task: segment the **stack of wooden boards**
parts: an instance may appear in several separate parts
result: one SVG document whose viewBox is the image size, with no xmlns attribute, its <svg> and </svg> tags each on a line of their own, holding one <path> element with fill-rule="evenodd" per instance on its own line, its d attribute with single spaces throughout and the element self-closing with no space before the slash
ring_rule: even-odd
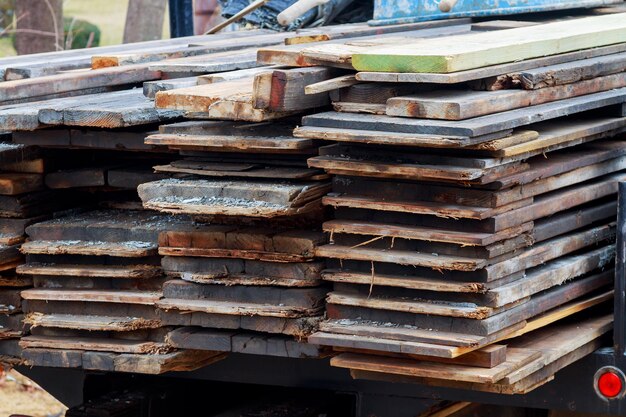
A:
<svg viewBox="0 0 626 417">
<path fill-rule="evenodd" d="M 40 152 L 33 147 L 15 144 L 1 140 L 0 145 L 0 356 L 4 361 L 13 362 L 20 357 L 18 340 L 25 330 L 23 323 L 22 302 L 20 295 L 21 290 L 32 286 L 32 280 L 27 277 L 21 277 L 16 274 L 16 268 L 24 261 L 19 249 L 25 238 L 25 228 L 30 224 L 44 220 L 64 209 L 71 208 L 74 202 L 72 195 L 45 190 L 44 179 L 48 160 L 43 158 Z"/>
<path fill-rule="evenodd" d="M 323 171 L 307 168 L 307 157 L 317 154 L 319 142 L 290 137 L 295 124 L 287 120 L 279 123 L 248 123 L 228 121 L 193 121 L 161 126 L 159 134 L 149 136 L 145 143 L 177 150 L 187 158 L 154 168 L 159 173 L 191 175 L 183 179 L 168 179 L 140 185 L 138 191 L 144 207 L 167 213 L 192 215 L 196 222 L 161 233 L 158 252 L 164 256 L 162 266 L 171 280 L 163 285 L 163 299 L 156 304 L 165 311 L 162 316 L 165 323 L 182 327 L 170 333 L 169 342 L 176 347 L 295 357 L 319 357 L 325 353 L 317 346 L 302 343 L 317 326 L 323 314 L 323 302 L 327 292 L 319 275 L 325 264 L 314 258 L 316 248 L 327 241 L 317 227 L 322 221 L 321 197 L 331 189 L 328 177 Z"/>
<path fill-rule="evenodd" d="M 21 338 L 22 357 L 30 363 L 41 366 L 80 367 L 87 369 L 127 372 L 160 373 L 170 370 L 184 370 L 195 369 L 221 358 L 220 353 L 177 350 L 168 345 L 165 338 L 169 330 L 160 320 L 155 305 L 161 296 L 161 287 L 164 281 L 157 249 L 158 234 L 180 221 L 175 218 L 142 211 L 121 210 L 96 210 L 30 225 L 27 229 L 29 239 L 20 249 L 26 256 L 26 263 L 17 268 L 18 275 L 33 279 L 34 288 L 22 291 L 26 313 L 25 322 L 31 327 L 31 335 Z"/>
<path fill-rule="evenodd" d="M 317 255 L 331 260 L 322 277 L 335 285 L 327 300 L 327 320 L 309 341 L 349 351 L 332 359 L 331 364 L 351 369 L 358 377 L 383 378 L 386 373 L 407 376 L 416 382 L 496 392 L 524 393 L 550 380 L 556 371 L 599 346 L 601 336 L 610 329 L 612 318 L 593 308 L 611 299 L 617 182 L 626 180 L 623 134 L 626 123 L 623 104 L 626 100 L 626 15 L 621 14 L 424 41 L 405 39 L 406 47 L 380 46 L 387 41 L 305 46 L 297 51 L 302 65 L 353 66 L 360 71 L 346 86 L 344 77 L 334 81 L 335 111 L 306 116 L 294 136 L 341 142 L 320 148 L 320 155 L 309 160 L 309 165 L 333 175 L 333 192 L 323 199 L 325 205 L 334 207 L 335 219 L 323 224 L 332 242 L 317 249 Z M 293 50 L 274 48 L 269 63 L 283 63 L 280 57 L 293 56 Z M 554 322 L 583 310 L 588 310 L 572 322 Z M 520 335 L 506 346 L 499 341 Z M 379 82 L 357 84 L 361 79 Z"/>
<path fill-rule="evenodd" d="M 388 379 L 392 373 L 420 383 L 510 393 L 524 393 L 550 380 L 555 372 L 598 347 L 612 323 L 604 308 L 611 297 L 616 182 L 626 179 L 626 148 L 622 142 L 626 121 L 626 15 L 608 15 L 575 20 L 472 25 L 468 19 L 373 28 L 361 24 L 311 30 L 295 34 L 255 31 L 0 60 L 0 131 L 11 131 L 13 144 L 0 146 L 0 171 L 22 175 L 6 182 L 16 209 L 0 219 L 0 264 L 18 274 L 0 272 L 16 305 L 22 303 L 32 335 L 22 337 L 23 357 L 35 365 L 149 373 L 193 369 L 222 358 L 225 351 L 313 359 L 329 354 L 328 346 L 343 352 L 331 364 L 351 369 L 356 377 Z M 48 221 L 54 211 L 82 206 L 87 201 L 107 209 L 72 213 Z M 37 167 L 36 145 L 55 161 L 44 170 Z M 26 225 L 30 240 L 21 246 L 27 264 L 16 264 Z M 83 192 L 80 202 L 53 192 Z M 1 336 L 19 337 L 14 323 Z M 20 226 L 6 232 L 8 223 Z"/>
<path fill-rule="evenodd" d="M 149 355 L 132 356 L 142 352 L 165 352 L 174 348 L 164 345 L 167 331 L 155 309 L 163 280 L 155 250 L 158 233 L 137 240 L 141 246 L 125 245 L 119 225 L 150 222 L 149 216 L 141 213 L 97 213 L 57 220 L 59 226 L 33 226 L 31 240 L 23 249 L 30 261 L 21 267 L 17 276 L 14 271 L 22 257 L 18 251 L 26 226 L 47 219 L 56 210 L 96 204 L 119 209 L 139 209 L 137 185 L 167 177 L 185 178 L 207 167 L 205 160 L 175 161 L 178 151 L 161 144 L 144 144 L 145 137 L 158 132 L 158 124 L 173 121 L 183 115 L 180 111 L 155 109 L 152 99 L 157 90 L 200 83 L 213 83 L 240 76 L 242 71 L 256 72 L 256 48 L 273 44 L 307 42 L 377 33 L 377 29 L 359 24 L 293 34 L 253 31 L 213 36 L 205 36 L 5 59 L 0 62 L 1 74 L 5 81 L 0 84 L 0 125 L 3 131 L 11 131 L 13 144 L 1 146 L 3 182 L 2 199 L 2 286 L 11 286 L 2 292 L 3 315 L 2 334 L 2 354 L 17 355 L 22 318 L 19 291 L 31 285 L 33 275 L 38 287 L 25 295 L 29 310 L 28 323 L 34 327 L 33 335 L 21 341 L 27 352 L 24 356 L 33 363 L 54 366 L 82 366 L 89 369 L 112 370 L 139 370 L 134 361 L 140 360 L 147 372 L 161 372 L 174 366 L 181 370 L 189 357 L 196 367 L 217 357 L 208 347 L 198 356 L 158 356 L 150 360 Z M 249 155 L 254 161 L 238 161 L 236 155 L 220 153 L 215 176 L 233 171 L 242 172 L 241 177 L 295 180 L 296 186 L 278 186 L 289 207 L 283 212 L 274 203 L 260 204 L 259 213 L 269 211 L 294 214 L 299 218 L 320 216 L 320 196 L 327 191 L 316 176 L 320 171 L 306 168 L 306 158 L 318 153 L 313 141 L 298 138 L 283 142 L 266 134 L 272 127 L 265 126 L 265 133 L 255 135 L 259 140 L 265 134 L 265 143 L 256 143 Z M 311 331 L 321 315 L 319 302 L 325 294 L 319 287 L 319 263 L 312 262 L 312 247 L 322 240 L 320 233 L 290 233 L 286 230 L 270 234 L 259 231 L 260 239 L 276 240 L 277 252 L 288 250 L 294 254 L 279 253 L 275 274 L 279 279 L 292 269 L 302 269 L 302 280 L 292 284 L 306 288 L 294 291 L 302 302 L 312 304 L 301 321 L 294 319 L 291 331 L 273 323 L 275 330 L 298 336 Z M 47 158 L 45 170 L 20 172 L 9 163 L 36 164 L 36 147 L 42 147 Z M 107 218 L 113 233 L 105 225 L 92 236 L 71 237 L 75 225 L 100 224 Z M 448 26 L 447 22 L 389 27 L 384 32 L 402 31 L 423 26 Z M 122 305 L 131 319 L 105 317 L 108 310 Z M 228 128 L 221 135 L 235 147 L 222 150 L 238 152 L 240 146 Z M 82 294 L 73 303 L 61 299 L 67 294 L 89 288 L 96 292 Z M 305 345 L 286 341 L 287 355 L 299 356 L 296 350 Z M 63 229 L 65 223 L 71 231 L 59 233 L 58 239 L 39 230 Z M 152 292 L 148 294 L 124 294 L 125 290 L 137 288 Z M 246 260 L 249 275 L 261 261 Z M 185 317 L 174 313 L 165 316 L 176 324 Z M 246 349 L 255 353 L 264 348 L 245 342 Z M 315 346 L 301 355 L 319 356 Z M 294 124 L 277 130 L 289 136 Z M 308 292 L 314 293 L 317 301 L 305 299 Z M 246 236 L 245 230 L 230 237 Z M 118 294 L 99 294 L 106 289 Z M 291 263 L 283 268 L 284 257 Z"/>
</svg>

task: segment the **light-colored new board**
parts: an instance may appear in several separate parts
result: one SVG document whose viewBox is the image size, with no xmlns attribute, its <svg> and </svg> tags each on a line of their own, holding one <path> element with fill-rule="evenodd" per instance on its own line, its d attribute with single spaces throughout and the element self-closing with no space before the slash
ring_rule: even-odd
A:
<svg viewBox="0 0 626 417">
<path fill-rule="evenodd" d="M 365 53 L 357 53 L 352 56 L 352 64 L 358 71 L 421 72 L 448 73 L 538 57 L 563 53 L 584 49 L 620 43 L 626 38 L 626 14 L 589 17 L 514 29 L 417 41 L 400 46 L 375 49 Z"/>
</svg>

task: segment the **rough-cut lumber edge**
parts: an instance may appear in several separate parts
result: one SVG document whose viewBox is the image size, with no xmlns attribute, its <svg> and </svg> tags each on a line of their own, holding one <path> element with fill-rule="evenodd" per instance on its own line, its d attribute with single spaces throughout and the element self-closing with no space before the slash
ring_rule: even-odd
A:
<svg viewBox="0 0 626 417">
<path fill-rule="evenodd" d="M 147 319 L 135 317 L 97 316 L 86 315 L 80 316 L 72 314 L 46 314 L 33 312 L 26 315 L 24 322 L 32 327 L 46 327 L 79 330 L 98 331 L 132 331 L 140 329 L 154 329 L 162 327 L 161 321 L 153 319 Z"/>
<path fill-rule="evenodd" d="M 160 266 L 148 265 L 92 265 L 44 264 L 28 263 L 19 266 L 16 270 L 17 274 L 30 275 L 61 276 L 92 277 L 104 277 L 108 278 L 141 279 L 156 278 L 162 274 Z"/>
<path fill-rule="evenodd" d="M 158 301 L 156 304 L 159 308 L 166 310 L 176 310 L 188 312 L 200 312 L 213 314 L 230 315 L 255 316 L 287 318 L 294 318 L 314 316 L 321 312 L 321 308 L 311 308 L 287 306 L 278 306 L 259 303 L 242 302 L 238 301 L 204 300 L 178 299 L 166 298 Z"/>
<path fill-rule="evenodd" d="M 220 352 L 184 350 L 163 354 L 121 354 L 76 350 L 30 348 L 23 351 L 23 357 L 27 364 L 34 366 L 70 368 L 81 368 L 87 370 L 149 374 L 156 375 L 172 371 L 192 371 L 209 365 L 225 358 L 227 354 Z"/>
<path fill-rule="evenodd" d="M 312 94 L 316 94 L 330 91 L 350 86 L 359 83 L 356 79 L 353 74 L 350 74 L 312 84 L 307 85 L 305 88 L 305 94 L 309 95 Z"/>
<path fill-rule="evenodd" d="M 139 341 L 107 338 L 81 337 L 70 337 L 35 335 L 21 337 L 20 345 L 23 349 L 32 348 L 62 349 L 75 350 L 103 351 L 105 352 L 143 354 L 147 353 L 156 354 L 156 353 L 163 354 L 169 352 L 172 348 L 163 343 L 148 341 Z"/>
<path fill-rule="evenodd" d="M 386 114 L 390 116 L 450 120 L 464 120 L 472 118 L 511 110 L 585 95 L 620 88 L 626 86 L 626 73 L 620 73 L 576 82 L 571 84 L 553 86 L 535 90 L 515 90 L 481 91 L 464 90 L 456 91 L 440 91 L 436 94 L 432 92 L 391 98 L 387 101 Z"/>
<path fill-rule="evenodd" d="M 154 305 L 161 297 L 161 292 L 135 291 L 103 290 L 79 289 L 29 289 L 21 292 L 22 298 L 26 300 L 65 301 L 78 301 L 95 302 L 112 303 L 131 304 Z"/>
<path fill-rule="evenodd" d="M 343 353 L 331 359 L 331 366 L 352 369 L 375 371 L 396 374 L 451 380 L 456 381 L 482 383 L 495 383 L 510 373 L 540 357 L 541 352 L 524 349 L 507 348 L 507 361 L 490 369 L 459 365 L 441 364 L 433 362 L 425 362 L 408 359 L 391 358 L 350 353 Z"/>
<path fill-rule="evenodd" d="M 149 242 L 122 242 L 124 243 L 81 241 L 48 241 L 41 240 L 37 241 L 30 241 L 23 244 L 20 249 L 21 253 L 33 255 L 35 254 L 46 255 L 63 255 L 67 254 L 76 255 L 89 255 L 102 256 L 106 255 L 111 256 L 137 258 L 151 256 L 157 254 L 157 246 Z"/>
</svg>

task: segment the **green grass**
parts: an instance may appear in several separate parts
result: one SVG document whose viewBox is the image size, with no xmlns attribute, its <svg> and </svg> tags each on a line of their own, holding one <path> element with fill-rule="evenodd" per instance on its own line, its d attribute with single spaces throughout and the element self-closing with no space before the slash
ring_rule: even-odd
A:
<svg viewBox="0 0 626 417">
<path fill-rule="evenodd" d="M 128 0 L 65 0 L 63 11 L 65 17 L 73 17 L 86 20 L 98 26 L 101 31 L 101 46 L 118 44 L 122 43 L 123 34 L 127 8 L 128 4 Z"/>
<path fill-rule="evenodd" d="M 14 56 L 16 53 L 12 43 L 12 39 L 9 37 L 3 37 L 5 38 L 0 38 L 0 57 Z"/>
<path fill-rule="evenodd" d="M 74 17 L 86 20 L 98 26 L 101 31 L 101 39 L 100 46 L 113 45 L 122 43 L 128 0 L 65 0 L 64 5 L 64 16 L 69 17 Z M 169 29 L 168 25 L 164 24 L 164 38 L 169 37 Z M 165 22 L 169 21 L 166 16 Z"/>
</svg>

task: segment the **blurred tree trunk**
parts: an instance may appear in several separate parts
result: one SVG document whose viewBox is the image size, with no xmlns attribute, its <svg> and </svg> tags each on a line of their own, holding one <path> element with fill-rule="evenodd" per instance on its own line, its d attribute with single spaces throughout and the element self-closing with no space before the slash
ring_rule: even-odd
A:
<svg viewBox="0 0 626 417">
<path fill-rule="evenodd" d="M 18 54 L 26 54 L 62 50 L 64 41 L 63 20 L 62 5 L 64 0 L 17 0 L 15 6 L 16 27 L 15 46 Z"/>
<path fill-rule="evenodd" d="M 161 39 L 162 37 L 167 0 L 130 0 L 128 6 L 123 41 L 125 43 L 145 41 Z"/>
<path fill-rule="evenodd" d="M 194 29 L 196 35 L 201 35 L 224 20 L 220 14 L 220 7 L 217 0 L 194 0 Z"/>
</svg>

